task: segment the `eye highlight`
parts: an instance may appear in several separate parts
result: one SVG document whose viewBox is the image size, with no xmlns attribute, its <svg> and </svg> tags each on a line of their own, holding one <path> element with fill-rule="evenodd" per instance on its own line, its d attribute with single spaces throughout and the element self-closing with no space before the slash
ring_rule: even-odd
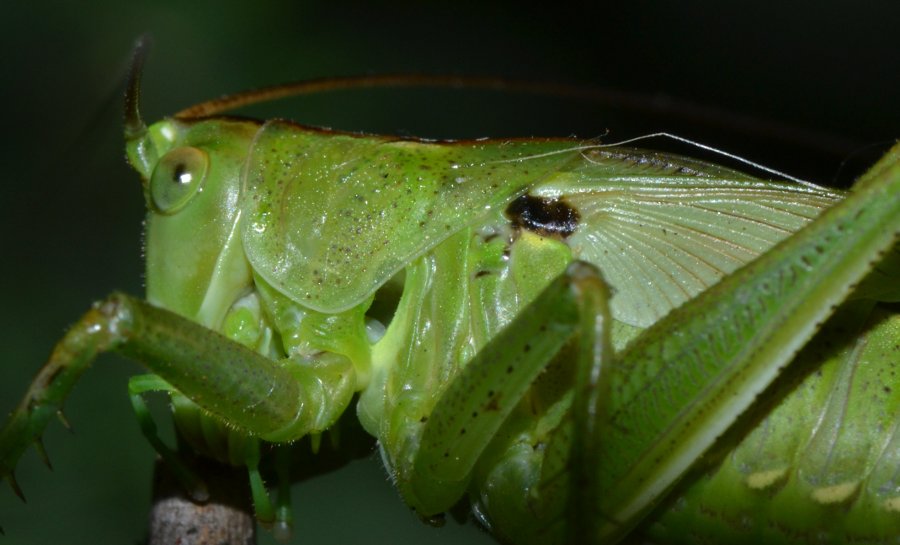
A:
<svg viewBox="0 0 900 545">
<path fill-rule="evenodd" d="M 182 208 L 200 188 L 207 174 L 209 163 L 208 155 L 202 150 L 194 147 L 181 147 L 173 150 L 162 157 L 152 173 L 149 187 L 151 203 L 156 210 L 163 214 L 173 214 Z"/>
</svg>

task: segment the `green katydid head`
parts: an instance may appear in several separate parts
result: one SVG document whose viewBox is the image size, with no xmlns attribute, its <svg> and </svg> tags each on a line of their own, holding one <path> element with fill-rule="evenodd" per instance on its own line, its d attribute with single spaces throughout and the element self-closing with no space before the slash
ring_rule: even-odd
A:
<svg viewBox="0 0 900 545">
<path fill-rule="evenodd" d="M 197 119 L 166 118 L 147 127 L 139 112 L 140 75 L 147 48 L 144 39 L 137 46 L 125 98 L 125 135 L 128 160 L 141 176 L 148 210 L 146 233 L 147 296 L 150 301 L 209 326 L 216 326 L 229 307 L 251 281 L 239 235 L 235 236 L 239 218 L 239 196 L 241 188 L 241 173 L 252 137 L 258 129 L 258 123 L 219 118 Z"/>
<path fill-rule="evenodd" d="M 257 122 L 216 119 L 188 121 L 169 118 L 150 125 L 138 146 L 128 146 L 141 153 L 128 155 L 142 176 L 148 211 L 145 242 L 147 296 L 149 300 L 210 327 L 217 326 L 229 307 L 252 282 L 239 233 L 241 176 L 252 139 L 258 128 Z"/>
</svg>

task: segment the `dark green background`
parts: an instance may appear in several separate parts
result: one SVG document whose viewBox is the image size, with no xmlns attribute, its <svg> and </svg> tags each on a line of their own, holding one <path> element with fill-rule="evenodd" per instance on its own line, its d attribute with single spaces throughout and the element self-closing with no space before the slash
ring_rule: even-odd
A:
<svg viewBox="0 0 900 545">
<path fill-rule="evenodd" d="M 58 336 L 91 302 L 116 288 L 140 294 L 142 201 L 137 178 L 125 167 L 120 137 L 119 88 L 133 40 L 146 31 L 156 40 L 145 76 L 144 111 L 149 120 L 218 94 L 308 77 L 387 72 L 474 73 L 607 86 L 640 95 L 675 98 L 824 133 L 840 150 L 825 153 L 783 138 L 783 131 L 757 138 L 741 130 L 712 131 L 666 118 L 640 117 L 592 104 L 453 93 L 355 92 L 295 101 L 265 109 L 269 114 L 288 111 L 297 120 L 343 128 L 437 137 L 573 134 L 615 140 L 654 130 L 668 130 L 709 142 L 815 181 L 847 180 L 900 133 L 900 51 L 897 40 L 897 2 L 765 2 L 689 2 L 555 3 L 527 10 L 518 2 L 491 3 L 290 1 L 256 2 L 238 10 L 222 2 L 141 2 L 12 2 L 4 7 L 2 40 L 3 178 L 0 188 L 3 307 L 0 317 L 0 411 L 12 409 Z M 6 531 L 5 543 L 135 543 L 143 537 L 153 453 L 140 436 L 125 395 L 126 378 L 139 370 L 136 366 L 108 356 L 88 373 L 67 404 L 75 435 L 52 423 L 45 440 L 56 470 L 48 472 L 30 452 L 17 473 L 30 502 L 24 506 L 7 490 L 0 490 L 0 522 Z M 472 524 L 435 531 L 417 522 L 395 494 L 376 459 L 296 488 L 297 543 L 489 543 Z M 842 169 L 845 152 L 871 144 L 877 145 Z"/>
</svg>

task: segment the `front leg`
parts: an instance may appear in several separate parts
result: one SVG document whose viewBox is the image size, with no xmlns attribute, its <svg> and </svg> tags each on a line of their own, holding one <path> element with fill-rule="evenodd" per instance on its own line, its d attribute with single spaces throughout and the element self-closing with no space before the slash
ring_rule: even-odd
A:
<svg viewBox="0 0 900 545">
<path fill-rule="evenodd" d="M 303 398 L 297 381 L 292 379 L 291 372 L 272 361 L 196 323 L 127 295 L 117 293 L 98 303 L 75 324 L 55 347 L 48 361 L 37 375 L 22 401 L 10 416 L 0 433 L 0 475 L 8 480 L 18 492 L 13 475 L 17 461 L 28 446 L 35 443 L 41 451 L 40 438 L 49 420 L 62 412 L 63 403 L 78 379 L 100 352 L 116 351 L 137 360 L 211 413 L 249 433 L 266 437 L 288 428 L 297 420 Z"/>
</svg>

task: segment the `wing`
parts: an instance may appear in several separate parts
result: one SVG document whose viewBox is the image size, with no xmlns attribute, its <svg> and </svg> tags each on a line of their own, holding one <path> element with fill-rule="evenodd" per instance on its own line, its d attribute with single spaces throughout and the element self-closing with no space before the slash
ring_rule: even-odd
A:
<svg viewBox="0 0 900 545">
<path fill-rule="evenodd" d="M 602 148 L 571 140 L 527 140 L 439 143 L 358 136 L 310 130 L 282 121 L 267 121 L 255 138 L 248 161 L 242 197 L 242 236 L 247 257 L 255 271 L 278 290 L 312 309 L 336 313 L 358 304 L 403 267 L 453 233 L 499 209 L 524 192 L 565 200 L 580 213 L 578 229 L 567 239 L 576 257 L 596 264 L 613 287 L 612 314 L 625 323 L 645 327 L 797 229 L 841 197 L 835 192 L 801 185 L 760 181 L 734 171 L 685 158 L 621 148 Z"/>
<path fill-rule="evenodd" d="M 614 317 L 628 324 L 645 327 L 749 261 L 807 223 L 823 210 L 842 198 L 840 193 L 812 186 L 758 180 L 735 171 L 676 156 L 621 148 L 600 148 L 584 152 L 582 164 L 532 189 L 533 195 L 565 200 L 580 216 L 579 226 L 567 240 L 576 258 L 596 264 L 615 291 L 610 305 Z"/>
</svg>

